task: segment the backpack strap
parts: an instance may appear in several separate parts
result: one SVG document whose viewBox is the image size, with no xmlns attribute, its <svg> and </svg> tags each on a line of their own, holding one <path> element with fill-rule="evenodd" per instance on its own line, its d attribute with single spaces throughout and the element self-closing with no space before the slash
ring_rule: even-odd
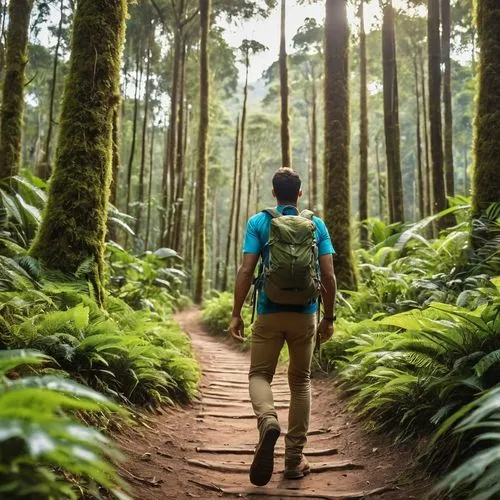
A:
<svg viewBox="0 0 500 500">
<path fill-rule="evenodd" d="M 299 214 L 300 216 L 305 218 L 311 221 L 314 214 L 311 210 L 306 210 L 308 209 L 304 210 Z"/>
<path fill-rule="evenodd" d="M 261 211 L 267 213 L 273 218 L 272 219 L 281 217 L 283 215 L 275 208 L 267 208 Z"/>
</svg>

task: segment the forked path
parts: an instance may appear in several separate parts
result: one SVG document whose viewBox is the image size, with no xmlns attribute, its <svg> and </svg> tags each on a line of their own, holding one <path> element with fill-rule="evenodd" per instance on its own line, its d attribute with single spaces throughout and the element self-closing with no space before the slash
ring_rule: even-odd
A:
<svg viewBox="0 0 500 500">
<path fill-rule="evenodd" d="M 199 400 L 189 407 L 162 410 L 160 414 L 148 418 L 141 430 L 118 434 L 117 439 L 129 460 L 124 464 L 123 475 L 132 485 L 135 498 L 143 500 L 171 498 L 184 499 L 192 498 L 241 497 L 264 498 L 339 499 L 373 497 L 387 499 L 421 498 L 414 488 L 397 486 L 397 479 L 408 474 L 410 467 L 410 456 L 408 452 L 393 450 L 385 439 L 367 435 L 344 407 L 332 382 L 327 380 L 314 380 L 312 414 L 308 443 L 305 452 L 311 464 L 312 474 L 301 480 L 284 480 L 282 476 L 284 443 L 283 436 L 277 443 L 274 475 L 270 483 L 264 488 L 253 487 L 249 481 L 248 472 L 258 434 L 248 394 L 248 379 L 249 355 L 238 351 L 227 342 L 207 334 L 201 325 L 199 310 L 192 309 L 176 315 L 176 319 L 191 338 L 195 350 L 202 367 L 203 375 Z M 285 368 L 280 368 L 273 382 L 275 399 L 282 428 L 286 429 L 289 400 L 289 392 Z"/>
</svg>

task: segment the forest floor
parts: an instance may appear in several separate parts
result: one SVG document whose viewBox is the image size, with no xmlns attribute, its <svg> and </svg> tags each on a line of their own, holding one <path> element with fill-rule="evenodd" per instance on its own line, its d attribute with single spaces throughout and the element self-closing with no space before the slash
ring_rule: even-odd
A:
<svg viewBox="0 0 500 500">
<path fill-rule="evenodd" d="M 122 432 L 114 436 L 127 459 L 122 468 L 123 477 L 132 485 L 134 498 L 144 500 L 234 497 L 250 495 L 254 498 L 342 499 L 372 497 L 386 500 L 421 499 L 429 489 L 428 484 L 416 477 L 411 457 L 411 450 L 394 448 L 387 437 L 366 432 L 352 413 L 346 410 L 346 405 L 331 379 L 313 379 L 313 398 L 310 434 L 305 452 L 312 466 L 312 474 L 301 480 L 284 480 L 282 476 L 283 466 L 283 437 L 277 443 L 274 475 L 270 483 L 264 488 L 253 487 L 249 481 L 248 472 L 258 434 L 248 394 L 247 375 L 249 364 L 249 353 L 239 352 L 236 347 L 223 339 L 209 335 L 203 328 L 198 309 L 190 309 L 176 315 L 176 319 L 190 337 L 203 372 L 199 399 L 187 407 L 164 408 L 156 414 L 144 415 L 143 426 Z M 280 367 L 273 382 L 274 394 L 282 427 L 286 428 L 289 394 L 286 376 L 286 367 Z"/>
</svg>

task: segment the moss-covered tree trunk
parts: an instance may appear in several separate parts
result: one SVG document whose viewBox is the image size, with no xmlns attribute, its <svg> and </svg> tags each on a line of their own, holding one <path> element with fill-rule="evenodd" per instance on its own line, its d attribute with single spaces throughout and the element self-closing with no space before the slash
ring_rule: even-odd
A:
<svg viewBox="0 0 500 500">
<path fill-rule="evenodd" d="M 399 104 L 399 98 L 397 68 L 395 30 L 395 12 L 391 0 L 383 9 L 382 41 L 383 63 L 384 122 L 385 132 L 387 163 L 390 222 L 404 222 L 404 207 L 400 147 Z"/>
<path fill-rule="evenodd" d="M 336 249 L 335 262 L 337 278 L 340 288 L 356 289 L 357 283 L 351 246 L 351 221 L 350 198 L 349 165 L 350 133 L 349 106 L 349 32 L 346 5 L 346 0 L 326 0 L 325 43 L 325 144 L 324 159 L 325 165 L 324 200 L 324 217 Z"/>
<path fill-rule="evenodd" d="M 225 262 L 222 283 L 222 291 L 226 291 L 228 286 L 228 277 L 229 265 L 231 258 L 231 246 L 235 221 L 235 212 L 237 193 L 236 193 L 238 182 L 238 164 L 239 140 L 240 120 L 238 115 L 236 123 L 235 142 L 234 159 L 233 180 L 232 189 L 231 206 L 229 218 L 226 245 Z"/>
<path fill-rule="evenodd" d="M 9 23 L 7 31 L 6 50 L 6 69 L 3 87 L 0 127 L 0 179 L 16 175 L 19 171 L 21 159 L 22 135 L 24 108 L 25 69 L 27 62 L 28 35 L 30 15 L 34 0 L 11 0 L 9 6 Z"/>
<path fill-rule="evenodd" d="M 476 5 L 476 18 L 480 50 L 479 65 L 479 79 L 475 125 L 473 184 L 473 211 L 476 216 L 483 214 L 489 204 L 500 201 L 500 171 L 499 167 L 500 151 L 500 5 L 497 0 L 477 0 Z"/>
<path fill-rule="evenodd" d="M 240 139 L 238 161 L 239 161 L 238 170 L 238 182 L 236 194 L 236 204 L 234 238 L 235 242 L 234 249 L 234 265 L 236 270 L 239 264 L 240 248 L 240 234 L 242 194 L 245 145 L 246 122 L 248 95 L 248 82 L 249 60 L 249 52 L 247 48 L 245 55 L 245 66 L 246 70 L 245 75 L 245 80 L 243 96 L 242 117 L 240 127 Z"/>
<path fill-rule="evenodd" d="M 280 42 L 279 57 L 280 88 L 281 104 L 281 138 L 282 160 L 282 167 L 292 168 L 291 148 L 290 135 L 289 98 L 288 75 L 286 44 L 286 4 L 285 0 L 281 0 Z"/>
<path fill-rule="evenodd" d="M 451 27 L 451 11 L 450 0 L 441 0 L 441 6 L 442 40 L 441 46 L 442 50 L 442 61 L 444 65 L 443 82 L 444 122 L 444 162 L 446 185 L 446 196 L 454 196 L 455 189 L 454 184 L 454 169 L 453 146 L 453 118 L 452 105 L 451 82 L 451 66 L 450 49 Z"/>
<path fill-rule="evenodd" d="M 360 28 L 360 39 L 359 43 L 360 59 L 360 142 L 359 146 L 360 156 L 360 174 L 359 197 L 359 218 L 361 222 L 368 218 L 368 123 L 367 78 L 367 60 L 366 37 L 364 21 L 364 0 L 360 0 L 359 8 Z M 360 243 L 363 247 L 368 247 L 368 231 L 365 225 L 361 223 L 359 231 Z"/>
<path fill-rule="evenodd" d="M 198 160 L 197 197 L 197 214 L 195 227 L 196 235 L 196 250 L 197 272 L 194 299 L 197 304 L 202 302 L 204 291 L 204 285 L 206 257 L 206 204 L 207 182 L 208 144 L 209 114 L 209 75 L 208 42 L 210 22 L 210 18 L 211 0 L 199 0 L 200 20 L 201 29 L 200 52 L 200 107 Z"/>
<path fill-rule="evenodd" d="M 428 0 L 428 53 L 429 75 L 429 109 L 430 131 L 430 144 L 432 168 L 433 208 L 433 213 L 438 213 L 446 208 L 446 198 L 444 178 L 441 108 L 441 57 L 440 34 L 440 0 Z M 441 228 L 445 226 L 445 221 L 441 218 L 437 223 L 438 227 Z"/>
<path fill-rule="evenodd" d="M 127 10 L 127 0 L 78 0 L 73 24 L 72 45 L 68 76 L 66 81 L 56 159 L 43 221 L 31 250 L 33 256 L 40 259 L 45 266 L 68 273 L 75 273 L 84 264 L 94 288 L 97 301 L 102 304 L 104 299 L 104 249 L 110 181 L 111 176 L 113 113 L 119 102 L 119 79 Z"/>
<path fill-rule="evenodd" d="M 52 77 L 50 87 L 49 113 L 47 134 L 45 144 L 45 148 L 41 162 L 38 166 L 38 176 L 45 180 L 47 180 L 50 176 L 52 167 L 51 164 L 51 152 L 52 136 L 54 120 L 54 109 L 57 78 L 57 73 L 59 62 L 59 52 L 62 39 L 62 29 L 64 18 L 64 0 L 61 0 L 60 5 L 61 14 L 57 34 L 57 39 L 54 56 Z"/>
</svg>

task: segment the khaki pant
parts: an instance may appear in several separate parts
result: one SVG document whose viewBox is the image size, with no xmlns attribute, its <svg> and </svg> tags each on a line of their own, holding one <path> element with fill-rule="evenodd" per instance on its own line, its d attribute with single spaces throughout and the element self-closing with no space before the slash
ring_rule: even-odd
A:
<svg viewBox="0 0 500 500">
<path fill-rule="evenodd" d="M 286 312 L 262 315 L 258 316 L 253 328 L 251 351 L 251 364 L 249 374 L 249 391 L 254 411 L 258 418 L 259 427 L 266 418 L 273 416 L 277 418 L 277 413 L 274 406 L 273 396 L 270 384 L 274 375 L 281 350 L 286 340 L 289 350 L 289 360 L 288 378 L 291 394 L 288 423 L 288 431 L 285 438 L 286 456 L 287 460 L 294 461 L 299 458 L 306 443 L 310 416 L 311 392 L 310 378 L 312 357 L 315 343 L 316 321 L 316 315 L 312 315 Z"/>
</svg>

